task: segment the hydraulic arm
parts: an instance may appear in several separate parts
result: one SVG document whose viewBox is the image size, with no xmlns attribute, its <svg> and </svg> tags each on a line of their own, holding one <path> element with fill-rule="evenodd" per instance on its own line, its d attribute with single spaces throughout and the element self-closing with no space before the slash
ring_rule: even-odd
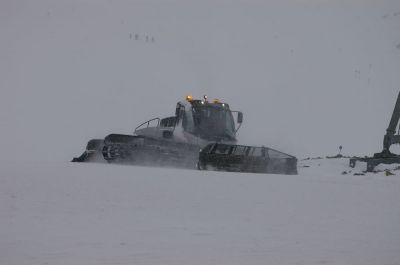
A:
<svg viewBox="0 0 400 265">
<path fill-rule="evenodd" d="M 375 153 L 373 157 L 366 157 L 364 158 L 354 157 L 350 159 L 350 167 L 354 167 L 357 161 L 367 162 L 367 171 L 372 172 L 377 165 L 382 163 L 387 164 L 400 163 L 400 156 L 396 154 L 391 153 L 390 150 L 391 145 L 400 143 L 400 136 L 398 133 L 396 136 L 396 129 L 398 125 L 400 117 L 400 92 L 399 92 L 393 112 L 391 117 L 390 122 L 383 140 L 383 148 L 382 152 Z"/>
<path fill-rule="evenodd" d="M 385 134 L 383 142 L 383 151 L 374 155 L 375 157 L 379 156 L 384 157 L 392 156 L 395 155 L 391 153 L 389 149 L 390 149 L 391 145 L 400 143 L 400 135 L 395 135 L 397 126 L 400 118 L 400 92 L 399 92 L 395 106 L 393 112 L 390 122 Z"/>
</svg>

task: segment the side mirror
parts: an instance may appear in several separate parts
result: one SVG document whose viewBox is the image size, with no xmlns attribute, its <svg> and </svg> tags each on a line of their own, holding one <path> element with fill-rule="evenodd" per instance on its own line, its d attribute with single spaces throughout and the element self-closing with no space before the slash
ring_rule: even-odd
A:
<svg viewBox="0 0 400 265">
<path fill-rule="evenodd" d="M 238 112 L 237 121 L 240 125 L 243 121 L 243 113 L 242 112 Z"/>
</svg>

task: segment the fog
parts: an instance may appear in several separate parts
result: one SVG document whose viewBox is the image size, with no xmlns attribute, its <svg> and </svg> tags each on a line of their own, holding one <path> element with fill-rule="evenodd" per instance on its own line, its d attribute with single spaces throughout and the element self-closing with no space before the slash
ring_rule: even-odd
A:
<svg viewBox="0 0 400 265">
<path fill-rule="evenodd" d="M 400 87 L 400 1 L 284 1 L 204 1 L 200 3 L 189 1 L 24 1 L 2 0 L 0 4 L 0 149 L 0 160 L 67 161 L 84 150 L 87 141 L 93 138 L 101 138 L 110 133 L 131 133 L 138 124 L 150 118 L 174 115 L 175 103 L 191 93 L 194 97 L 210 96 L 229 103 L 232 109 L 244 111 L 244 124 L 237 135 L 241 143 L 269 146 L 302 157 L 317 155 L 336 154 L 339 145 L 343 145 L 343 153 L 367 155 L 381 150 L 383 137 Z"/>
</svg>

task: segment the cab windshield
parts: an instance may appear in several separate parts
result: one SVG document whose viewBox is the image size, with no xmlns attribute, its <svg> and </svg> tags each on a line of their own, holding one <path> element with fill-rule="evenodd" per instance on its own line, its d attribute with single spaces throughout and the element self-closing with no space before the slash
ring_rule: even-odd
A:
<svg viewBox="0 0 400 265">
<path fill-rule="evenodd" d="M 193 119 L 195 127 L 195 132 L 205 138 L 212 140 L 226 139 L 227 140 L 235 140 L 235 126 L 232 114 L 229 108 L 224 108 L 220 106 L 214 106 L 206 105 L 204 106 L 199 106 L 193 107 Z"/>
</svg>

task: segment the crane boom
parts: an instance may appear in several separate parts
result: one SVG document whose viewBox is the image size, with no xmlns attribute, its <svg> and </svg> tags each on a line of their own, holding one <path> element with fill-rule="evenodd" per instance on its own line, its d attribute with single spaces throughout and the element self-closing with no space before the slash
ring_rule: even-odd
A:
<svg viewBox="0 0 400 265">
<path fill-rule="evenodd" d="M 390 153 L 389 149 L 392 144 L 400 143 L 400 138 L 395 135 L 397 126 L 400 118 L 400 91 L 397 98 L 397 99 L 391 118 L 389 125 L 386 131 L 386 135 L 384 137 L 383 145 L 383 149 L 382 153 L 390 154 L 388 153 Z"/>
<path fill-rule="evenodd" d="M 367 163 L 367 171 L 373 171 L 375 167 L 379 164 L 387 164 L 400 163 L 400 155 L 394 154 L 390 152 L 391 145 L 400 143 L 400 135 L 396 135 L 396 129 L 398 125 L 400 118 L 400 92 L 399 92 L 387 130 L 383 140 L 383 148 L 382 152 L 376 153 L 371 157 L 362 157 L 364 158 L 356 157 L 350 158 L 350 167 L 355 167 L 356 161 L 361 161 Z"/>
</svg>

